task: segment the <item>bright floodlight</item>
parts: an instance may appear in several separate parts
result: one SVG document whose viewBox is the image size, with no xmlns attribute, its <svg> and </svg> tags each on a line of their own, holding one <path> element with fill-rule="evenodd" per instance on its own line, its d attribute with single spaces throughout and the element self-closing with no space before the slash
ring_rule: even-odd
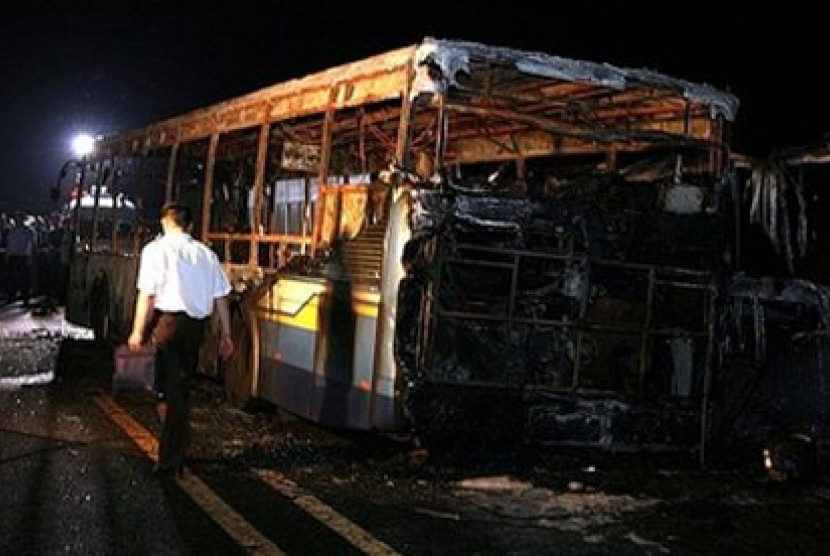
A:
<svg viewBox="0 0 830 556">
<path fill-rule="evenodd" d="M 94 138 L 87 134 L 79 134 L 73 139 L 72 144 L 73 150 L 78 157 L 83 157 L 92 152 L 94 144 Z"/>
</svg>

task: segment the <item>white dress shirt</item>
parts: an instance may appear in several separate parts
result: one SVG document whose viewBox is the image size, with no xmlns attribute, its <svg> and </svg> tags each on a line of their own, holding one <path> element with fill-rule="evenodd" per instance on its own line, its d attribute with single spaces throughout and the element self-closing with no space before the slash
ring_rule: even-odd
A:
<svg viewBox="0 0 830 556">
<path fill-rule="evenodd" d="M 232 290 L 229 281 L 215 253 L 205 245 L 185 233 L 168 233 L 144 246 L 142 252 L 136 288 L 153 296 L 155 309 L 168 312 L 185 311 L 191 318 L 202 319 L 211 315 L 215 299 L 226 295 Z"/>
</svg>

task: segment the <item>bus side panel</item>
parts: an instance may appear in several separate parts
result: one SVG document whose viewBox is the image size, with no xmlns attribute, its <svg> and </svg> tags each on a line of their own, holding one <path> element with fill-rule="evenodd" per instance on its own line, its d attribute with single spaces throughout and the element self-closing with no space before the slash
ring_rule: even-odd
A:
<svg viewBox="0 0 830 556">
<path fill-rule="evenodd" d="M 394 425 L 394 407 L 392 379 L 375 376 L 375 354 L 380 296 L 373 290 L 347 282 L 294 279 L 289 277 L 280 279 L 259 303 L 259 372 L 256 383 L 256 395 L 300 416 L 328 426 L 367 430 L 372 428 L 391 429 Z M 378 416 L 378 407 L 385 413 Z"/>
<path fill-rule="evenodd" d="M 255 395 L 307 419 L 312 419 L 311 403 L 313 386 L 314 364 L 318 331 L 318 296 L 323 287 L 318 283 L 289 280 L 279 280 L 260 302 L 258 313 L 259 329 L 259 367 Z"/>
<path fill-rule="evenodd" d="M 376 380 L 375 387 L 372 397 L 372 427 L 378 430 L 387 432 L 397 430 L 402 426 L 398 415 L 397 404 L 395 397 L 395 377 L 380 376 Z"/>
<path fill-rule="evenodd" d="M 70 267 L 70 274 L 66 318 L 71 323 L 93 329 L 100 340 L 125 341 L 131 327 L 136 293 L 136 278 L 138 258 L 106 253 L 76 253 Z"/>
<path fill-rule="evenodd" d="M 67 286 L 67 303 L 65 315 L 67 321 L 77 326 L 90 327 L 91 323 L 89 308 L 89 293 L 87 289 L 87 268 L 89 259 L 89 255 L 85 253 L 73 253 L 70 267 L 69 278 L 69 282 Z"/>
<path fill-rule="evenodd" d="M 108 312 L 109 316 L 109 338 L 119 342 L 125 342 L 131 331 L 137 291 L 136 285 L 139 257 L 111 256 L 104 263 L 108 268 L 109 281 L 107 298 L 109 302 Z"/>
<path fill-rule="evenodd" d="M 257 396 L 305 418 L 311 418 L 311 396 L 313 384 L 313 369 L 315 342 L 315 335 L 314 331 L 274 321 L 260 320 L 260 355 L 258 389 Z"/>
<path fill-rule="evenodd" d="M 408 191 L 402 189 L 394 194 L 389 212 L 389 221 L 384 241 L 382 269 L 382 281 L 378 303 L 378 325 L 375 342 L 375 378 L 372 414 L 373 428 L 383 431 L 392 431 L 401 429 L 405 424 L 400 408 L 400 401 L 397 397 L 398 368 L 394 355 L 395 325 L 397 318 L 398 288 L 404 272 L 401 262 L 404 247 L 411 237 L 410 222 L 410 213 L 411 199 Z"/>
<path fill-rule="evenodd" d="M 338 312 L 331 317 L 332 322 L 321 329 L 318 345 L 317 369 L 315 375 L 312 409 L 312 419 L 328 426 L 367 430 L 371 427 L 372 381 L 377 309 L 376 305 L 352 303 L 353 310 Z M 327 334 L 321 331 L 328 330 Z"/>
</svg>

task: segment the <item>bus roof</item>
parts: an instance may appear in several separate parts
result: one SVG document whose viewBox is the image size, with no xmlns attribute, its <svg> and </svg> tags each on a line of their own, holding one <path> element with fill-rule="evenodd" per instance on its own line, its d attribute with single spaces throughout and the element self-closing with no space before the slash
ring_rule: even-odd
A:
<svg viewBox="0 0 830 556">
<path fill-rule="evenodd" d="M 734 120 L 740 102 L 735 96 L 705 83 L 695 83 L 646 69 L 621 68 L 610 64 L 564 58 L 548 54 L 463 41 L 426 38 L 419 43 L 270 86 L 257 91 L 139 128 L 100 138 L 95 150 L 103 154 L 133 153 L 206 137 L 217 132 L 231 131 L 277 121 L 323 113 L 332 106 L 335 110 L 400 98 L 406 94 L 413 98 L 423 93 L 446 92 L 462 83 L 465 77 L 482 68 L 498 68 L 500 80 L 512 83 L 533 83 L 533 89 L 516 86 L 515 90 L 532 90 L 528 99 L 547 104 L 567 101 L 571 107 L 583 98 L 593 112 L 599 108 L 619 119 L 621 109 L 630 118 L 655 118 L 655 114 L 688 112 L 699 118 Z"/>
</svg>

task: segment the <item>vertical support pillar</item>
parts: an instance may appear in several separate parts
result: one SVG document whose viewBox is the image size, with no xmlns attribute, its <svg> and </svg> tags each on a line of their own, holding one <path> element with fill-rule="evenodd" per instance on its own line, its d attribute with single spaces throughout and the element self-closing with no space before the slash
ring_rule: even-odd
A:
<svg viewBox="0 0 830 556">
<path fill-rule="evenodd" d="M 101 187 L 106 185 L 106 179 L 102 178 L 102 176 L 106 177 L 107 173 L 103 168 L 104 165 L 102 160 L 101 165 L 101 170 L 99 171 L 96 188 L 94 193 L 93 204 L 93 215 L 92 228 L 91 245 L 94 247 L 97 242 L 98 238 L 100 214 L 100 199 Z M 112 235 L 115 235 L 116 212 L 115 214 L 115 197 L 111 194 L 113 201 Z M 110 248 L 114 251 L 114 242 L 111 242 Z M 114 159 L 113 157 L 112 165 L 114 166 Z"/>
<path fill-rule="evenodd" d="M 719 116 L 711 121 L 709 138 L 710 136 L 709 161 L 710 171 L 715 179 L 719 179 L 724 175 L 725 167 L 725 162 L 728 158 L 724 152 L 725 148 L 724 142 L 725 126 L 723 116 Z"/>
<path fill-rule="evenodd" d="M 397 281 L 393 287 L 391 281 L 400 269 L 400 253 L 390 251 L 390 246 L 385 238 L 381 266 L 381 296 L 378 308 L 377 328 L 375 338 L 372 372 L 372 400 L 369 407 L 369 422 L 375 425 L 377 408 L 380 398 L 377 394 L 383 377 L 394 377 L 396 390 L 398 388 L 403 377 L 396 370 L 393 349 L 395 330 L 397 290 Z M 397 163 L 405 168 L 409 166 L 411 133 L 412 104 L 411 93 L 415 65 L 413 60 L 409 67 L 405 88 L 401 91 L 401 105 L 395 154 Z M 394 191 L 389 191 L 386 197 L 384 213 L 392 226 L 396 218 L 393 213 L 396 205 L 396 196 Z M 387 238 L 392 234 L 387 230 Z"/>
<path fill-rule="evenodd" d="M 364 174 L 368 173 L 368 170 L 366 154 L 365 133 L 365 109 L 361 108 L 356 117 L 356 125 L 358 132 L 358 152 L 360 163 L 360 172 Z"/>
<path fill-rule="evenodd" d="M 438 117 L 436 133 L 436 138 L 433 168 L 443 173 L 446 147 L 446 140 L 448 128 L 447 118 L 447 114 L 445 106 L 445 95 L 442 93 L 438 93 Z M 409 119 L 409 115 L 407 115 L 407 120 Z"/>
<path fill-rule="evenodd" d="M 573 368 L 572 382 L 570 386 L 571 391 L 575 393 L 578 389 L 580 384 L 582 368 L 581 359 L 582 348 L 584 339 L 584 330 L 582 327 L 585 321 L 585 316 L 587 312 L 588 301 L 587 300 L 589 296 L 585 295 L 580 302 L 578 321 L 579 327 L 576 328 L 575 351 L 572 364 Z M 569 334 L 571 329 L 567 325 L 563 327 L 563 331 Z"/>
<path fill-rule="evenodd" d="M 330 161 L 335 108 L 335 101 L 339 87 L 336 85 L 331 88 L 329 95 L 329 100 L 324 119 L 322 132 L 321 145 L 320 164 L 318 170 L 318 192 L 312 236 L 312 253 L 314 253 L 320 243 L 324 240 L 328 241 L 331 238 L 322 238 L 323 221 L 325 213 L 325 200 L 323 194 L 323 188 L 326 183 L 328 176 L 328 169 Z"/>
<path fill-rule="evenodd" d="M 249 265 L 254 269 L 258 264 L 259 242 L 259 238 L 262 233 L 261 227 L 262 221 L 262 210 L 264 190 L 264 177 L 267 160 L 270 131 L 270 123 L 261 124 L 258 145 L 254 179 L 253 190 L 254 195 L 250 245 L 249 254 Z"/>
<path fill-rule="evenodd" d="M 399 120 L 397 138 L 395 158 L 398 163 L 405 168 L 409 166 L 411 116 L 412 109 L 411 88 L 411 84 L 414 78 L 414 70 L 412 64 L 409 70 L 409 74 L 406 81 L 407 85 L 405 89 L 401 92 L 401 112 Z M 443 114 L 443 104 L 441 110 Z M 436 152 L 436 158 L 439 153 Z"/>
<path fill-rule="evenodd" d="M 315 225 L 311 213 L 311 180 L 307 171 L 304 176 L 303 207 L 301 225 L 301 235 L 305 238 L 313 233 Z M 307 250 L 307 245 L 304 241 L 300 246 L 301 254 L 305 255 Z M 283 253 L 283 244 L 280 242 L 280 253 Z M 274 194 L 276 197 L 276 188 Z"/>
<path fill-rule="evenodd" d="M 657 280 L 655 268 L 653 266 L 648 269 L 646 298 L 644 319 L 641 331 L 639 356 L 638 361 L 638 395 L 642 400 L 647 369 L 646 366 L 646 360 L 649 346 L 649 342 L 652 336 L 651 332 L 653 316 L 654 292 Z"/>
<path fill-rule="evenodd" d="M 618 165 L 617 149 L 613 146 L 606 151 L 606 166 L 609 171 L 614 171 L 617 169 Z"/>
<path fill-rule="evenodd" d="M 165 185 L 165 202 L 169 202 L 173 200 L 173 185 L 175 177 L 175 172 L 177 161 L 180 142 L 175 142 L 171 147 L 170 158 L 169 156 L 167 173 Z"/>
<path fill-rule="evenodd" d="M 82 245 L 81 230 L 81 207 L 86 170 L 87 161 L 85 156 L 80 158 L 79 167 L 79 171 L 76 178 L 76 188 L 75 186 L 76 196 L 74 206 L 73 222 L 74 224 L 74 243 L 77 249 L 78 246 Z"/>
<path fill-rule="evenodd" d="M 110 180 L 109 179 L 110 184 L 108 188 L 112 199 L 111 210 L 112 227 L 110 235 L 110 249 L 112 253 L 117 253 L 119 249 L 124 250 L 124 246 L 118 246 L 117 228 L 114 223 L 117 221 L 118 212 L 116 206 L 116 201 L 117 183 L 118 175 L 115 166 L 115 157 L 113 157 L 112 162 L 113 165 Z M 129 247 L 132 254 L 136 254 L 139 252 L 140 246 Z M 134 235 L 133 243 L 135 246 L 136 240 L 135 233 Z"/>
<path fill-rule="evenodd" d="M 742 186 L 733 170 L 731 177 L 732 184 L 731 184 L 733 208 L 734 228 L 734 257 L 733 266 L 735 270 L 742 270 L 742 244 L 743 240 L 742 233 L 742 197 L 743 195 Z"/>
<path fill-rule="evenodd" d="M 203 198 L 201 220 L 202 224 L 201 233 L 201 240 L 206 243 L 209 240 L 207 236 L 211 228 L 211 219 L 213 199 L 213 186 L 215 171 L 215 160 L 218 146 L 219 134 L 214 132 L 210 138 L 208 147 L 204 178 L 202 200 Z"/>
<path fill-rule="evenodd" d="M 716 308 L 718 290 L 713 280 L 709 284 L 708 290 L 709 296 L 704 323 L 707 329 L 707 342 L 705 355 L 702 398 L 701 403 L 701 411 L 699 449 L 699 460 L 702 467 L 706 466 L 707 448 L 710 427 L 709 410 L 713 373 L 715 346 Z"/>
</svg>

